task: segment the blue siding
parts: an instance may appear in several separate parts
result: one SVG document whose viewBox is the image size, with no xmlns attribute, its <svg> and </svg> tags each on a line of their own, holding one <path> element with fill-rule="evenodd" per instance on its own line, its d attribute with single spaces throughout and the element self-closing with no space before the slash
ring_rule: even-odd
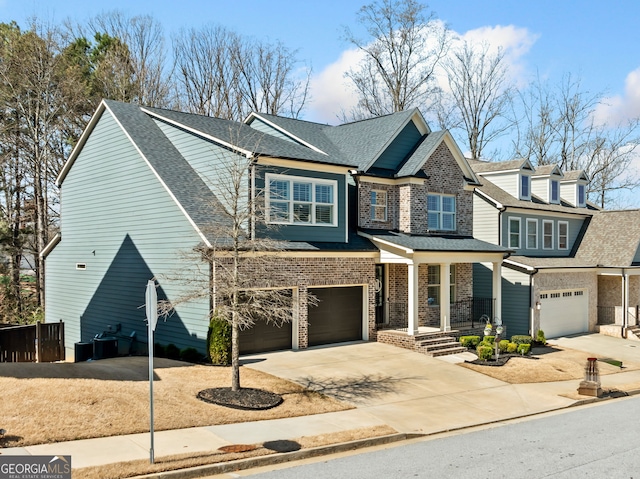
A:
<svg viewBox="0 0 640 479">
<path fill-rule="evenodd" d="M 249 126 L 259 131 L 281 139 L 289 141 L 293 143 L 300 144 L 301 143 L 282 133 L 281 131 L 274 128 L 270 125 L 259 119 L 253 119 Z"/>
<path fill-rule="evenodd" d="M 509 247 L 509 218 L 520 218 L 520 249 L 515 249 L 514 255 L 519 255 L 533 257 L 556 257 L 569 256 L 571 252 L 575 242 L 578 237 L 584 222 L 583 218 L 556 217 L 549 215 L 545 216 L 522 213 L 513 213 L 508 210 L 501 214 L 502 228 L 502 246 Z M 527 219 L 536 219 L 538 226 L 538 230 L 537 249 L 531 249 L 527 248 Z M 553 249 L 543 249 L 543 220 L 552 220 L 554 224 L 553 237 Z M 562 250 L 558 248 L 558 222 L 568 222 L 568 249 Z"/>
<path fill-rule="evenodd" d="M 256 191 L 265 191 L 265 177 L 266 173 L 332 180 L 337 181 L 337 211 L 338 219 L 337 226 L 303 225 L 276 225 L 272 227 L 265 227 L 264 223 L 257 225 L 256 232 L 269 237 L 280 238 L 293 241 L 346 242 L 346 180 L 345 175 L 290 168 L 260 167 L 256 172 Z"/>
<path fill-rule="evenodd" d="M 155 277 L 159 283 L 158 296 L 174 301 L 189 291 L 175 279 L 179 273 L 188 274 L 195 272 L 196 263 L 183 258 L 201 239 L 155 175 L 124 134 L 109 112 L 105 111 L 62 184 L 61 219 L 61 241 L 46 258 L 46 321 L 64 320 L 66 327 L 66 348 L 73 348 L 73 342 L 89 340 L 110 326 L 120 324 L 125 335 L 135 330 L 139 341 L 146 342 L 147 332 L 144 306 L 146 282 Z M 180 348 L 192 346 L 204 351 L 207 330 L 208 299 L 178 306 L 174 315 L 158 324 L 155 341 L 165 344 L 174 343 Z M 85 270 L 75 269 L 78 262 L 87 266 Z"/>
<path fill-rule="evenodd" d="M 402 162 L 415 147 L 422 136 L 413 122 L 409 122 L 374 163 L 373 167 L 378 168 L 393 170 L 397 169 Z"/>
</svg>

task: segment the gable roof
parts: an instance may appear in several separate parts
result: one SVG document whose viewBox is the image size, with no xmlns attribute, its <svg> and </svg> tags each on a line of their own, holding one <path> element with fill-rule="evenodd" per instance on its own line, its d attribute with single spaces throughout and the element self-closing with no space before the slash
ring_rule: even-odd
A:
<svg viewBox="0 0 640 479">
<path fill-rule="evenodd" d="M 608 211 L 600 211 L 592 217 L 591 222 L 577 251 L 575 259 L 596 265 L 600 265 L 624 267 L 631 266 L 640 245 L 640 209 L 632 210 Z"/>
<path fill-rule="evenodd" d="M 564 177 L 564 175 L 560 169 L 556 164 L 550 164 L 548 165 L 540 165 L 536 167 L 534 172 L 533 177 L 550 176 L 557 176 Z"/>
<path fill-rule="evenodd" d="M 467 159 L 474 172 L 481 174 L 484 173 L 491 173 L 514 172 L 524 169 L 535 170 L 528 159 L 519 159 L 500 162 L 495 162 L 480 160 L 475 160 Z"/>
</svg>

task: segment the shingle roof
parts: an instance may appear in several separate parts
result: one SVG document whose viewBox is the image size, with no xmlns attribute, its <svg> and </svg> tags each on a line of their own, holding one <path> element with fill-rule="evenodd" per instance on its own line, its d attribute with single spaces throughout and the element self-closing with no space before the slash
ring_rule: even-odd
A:
<svg viewBox="0 0 640 479">
<path fill-rule="evenodd" d="M 611 211 L 600 211 L 594 215 L 576 254 L 576 259 L 587 263 L 625 267 L 631 265 L 640 245 L 640 209 L 633 210 Z"/>
<path fill-rule="evenodd" d="M 415 175 L 424 163 L 427 158 L 433 153 L 443 139 L 447 132 L 445 131 L 437 131 L 429 134 L 425 137 L 423 137 L 423 140 L 399 169 L 396 176 L 400 177 L 411 176 Z"/>
<path fill-rule="evenodd" d="M 127 132 L 135 144 L 188 215 L 198 227 L 210 240 L 215 241 L 211 232 L 219 230 L 220 221 L 225 221 L 215 212 L 224 210 L 222 205 L 210 189 L 162 132 L 149 116 L 143 113 L 138 106 L 114 101 L 106 100 L 105 104 Z"/>
<path fill-rule="evenodd" d="M 368 230 L 363 230 L 364 233 L 371 236 L 375 239 L 379 239 L 402 247 L 411 249 L 415 251 L 468 252 L 474 252 L 507 253 L 511 251 L 507 248 L 470 237 L 450 236 L 422 235 L 409 235 L 390 231 Z"/>
<path fill-rule="evenodd" d="M 473 160 L 469 159 L 468 161 L 475 173 L 495 172 L 505 170 L 505 171 L 512 170 L 519 170 L 522 166 L 527 160 L 523 159 L 512 160 L 501 162 L 493 162 L 477 160 Z"/>
</svg>

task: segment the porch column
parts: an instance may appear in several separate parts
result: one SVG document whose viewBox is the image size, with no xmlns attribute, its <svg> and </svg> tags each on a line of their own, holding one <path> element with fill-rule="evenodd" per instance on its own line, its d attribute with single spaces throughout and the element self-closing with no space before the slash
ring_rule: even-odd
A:
<svg viewBox="0 0 640 479">
<path fill-rule="evenodd" d="M 440 315 L 441 331 L 451 331 L 450 312 L 451 308 L 450 307 L 451 299 L 450 290 L 450 263 L 442 263 L 440 266 L 440 284 L 441 282 L 440 290 Z"/>
<path fill-rule="evenodd" d="M 491 318 L 492 322 L 495 317 L 499 318 L 503 321 L 501 310 L 502 301 L 501 300 L 501 269 L 502 261 L 498 262 L 493 262 L 492 289 L 493 293 L 493 297 L 495 301 L 494 310 L 494 318 Z"/>
<path fill-rule="evenodd" d="M 408 309 L 407 313 L 408 325 L 408 335 L 416 335 L 418 332 L 418 286 L 419 282 L 418 269 L 418 264 L 412 262 L 408 264 Z"/>
<path fill-rule="evenodd" d="M 622 299 L 623 311 L 623 328 L 629 327 L 629 319 L 628 321 L 629 313 L 629 274 L 623 271 L 622 279 L 623 281 L 623 295 Z M 624 336 L 624 329 L 623 334 Z"/>
</svg>

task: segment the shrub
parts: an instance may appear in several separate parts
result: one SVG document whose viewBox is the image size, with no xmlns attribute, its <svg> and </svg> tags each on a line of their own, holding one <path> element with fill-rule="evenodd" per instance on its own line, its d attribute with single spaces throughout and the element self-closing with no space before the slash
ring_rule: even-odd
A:
<svg viewBox="0 0 640 479">
<path fill-rule="evenodd" d="M 180 351 L 180 360 L 192 363 L 197 363 L 202 360 L 202 356 L 196 349 L 192 347 L 188 347 Z"/>
<path fill-rule="evenodd" d="M 536 342 L 542 345 L 545 345 L 546 343 L 546 339 L 543 331 L 542 330 L 538 330 L 536 336 Z"/>
<path fill-rule="evenodd" d="M 162 358 L 166 358 L 166 347 L 159 343 L 155 343 L 154 346 L 154 356 L 157 357 Z"/>
<path fill-rule="evenodd" d="M 221 365 L 231 365 L 231 326 L 227 320 L 215 314 L 211 319 L 207 336 L 207 350 L 208 356 L 212 364 Z"/>
<path fill-rule="evenodd" d="M 531 344 L 519 344 L 517 348 L 517 352 L 520 354 L 525 355 L 529 354 Z"/>
<path fill-rule="evenodd" d="M 507 346 L 507 353 L 512 353 L 510 354 L 516 353 L 518 346 L 516 343 L 510 342 L 509 342 Z"/>
<path fill-rule="evenodd" d="M 460 342 L 463 347 L 472 348 L 476 348 L 480 342 L 480 337 L 478 336 L 461 336 L 460 338 Z"/>
<path fill-rule="evenodd" d="M 493 344 L 495 340 L 495 336 L 494 336 L 489 335 L 484 337 L 484 341 L 490 343 L 488 344 Z"/>
<path fill-rule="evenodd" d="M 498 344 L 499 349 L 500 353 L 504 353 L 507 352 L 509 341 L 505 339 L 506 340 L 500 340 Z"/>
<path fill-rule="evenodd" d="M 532 341 L 532 337 L 528 335 L 515 335 L 511 337 L 511 342 L 518 344 L 528 344 L 530 345 Z"/>
<path fill-rule="evenodd" d="M 482 360 L 490 360 L 493 353 L 493 348 L 489 346 L 478 346 L 477 351 L 478 358 Z"/>
<path fill-rule="evenodd" d="M 180 350 L 175 344 L 171 343 L 166 346 L 166 357 L 169 359 L 175 360 L 179 360 L 180 358 Z"/>
</svg>

